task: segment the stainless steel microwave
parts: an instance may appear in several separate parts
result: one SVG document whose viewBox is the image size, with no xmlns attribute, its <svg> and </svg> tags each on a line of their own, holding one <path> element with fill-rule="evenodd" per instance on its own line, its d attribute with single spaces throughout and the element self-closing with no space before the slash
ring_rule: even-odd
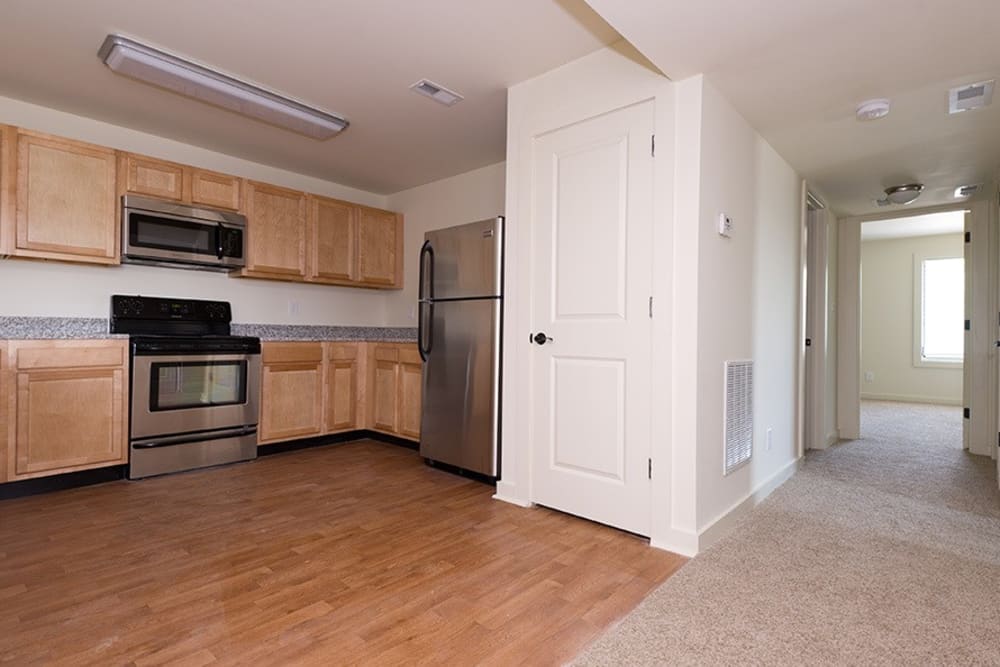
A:
<svg viewBox="0 0 1000 667">
<path fill-rule="evenodd" d="M 246 228 L 246 217 L 235 212 L 193 207 L 187 205 L 132 195 L 122 197 L 122 262 L 174 266 L 185 268 L 229 271 L 245 266 Z"/>
</svg>

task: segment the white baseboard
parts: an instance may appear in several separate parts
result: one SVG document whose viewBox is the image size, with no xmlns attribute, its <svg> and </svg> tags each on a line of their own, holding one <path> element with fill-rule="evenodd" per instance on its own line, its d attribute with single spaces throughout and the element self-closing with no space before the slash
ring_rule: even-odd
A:
<svg viewBox="0 0 1000 667">
<path fill-rule="evenodd" d="M 698 552 L 698 536 L 695 532 L 671 529 L 667 535 L 654 537 L 650 539 L 650 546 L 654 548 L 671 552 L 687 557 L 694 557 Z"/>
<path fill-rule="evenodd" d="M 841 438 L 840 437 L 839 431 L 835 430 L 832 432 L 827 434 L 826 440 L 824 448 L 827 448 L 839 442 Z"/>
<path fill-rule="evenodd" d="M 791 478 L 801 466 L 803 460 L 799 458 L 790 462 L 780 469 L 751 492 L 742 500 L 738 502 L 703 528 L 698 534 L 697 547 L 698 551 L 703 551 L 730 532 L 738 520 L 746 514 L 786 481 Z"/>
<path fill-rule="evenodd" d="M 533 507 L 534 503 L 527 499 L 522 497 L 518 492 L 517 486 L 500 480 L 496 486 L 496 493 L 492 496 L 494 499 L 509 503 L 520 507 L 527 508 Z"/>
<path fill-rule="evenodd" d="M 958 406 L 962 406 L 963 402 L 961 398 L 932 397 L 913 395 L 861 393 L 861 400 L 878 400 L 911 403 Z"/>
</svg>

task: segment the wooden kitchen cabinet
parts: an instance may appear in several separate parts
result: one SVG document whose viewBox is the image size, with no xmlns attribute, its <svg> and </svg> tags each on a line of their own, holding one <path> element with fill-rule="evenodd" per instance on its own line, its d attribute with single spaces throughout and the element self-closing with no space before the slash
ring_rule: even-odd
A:
<svg viewBox="0 0 1000 667">
<path fill-rule="evenodd" d="M 363 409 L 363 399 L 359 380 L 362 376 L 364 363 L 361 343 L 327 343 L 326 347 L 325 394 L 324 432 L 331 433 L 360 429 L 359 414 Z"/>
<path fill-rule="evenodd" d="M 15 224 L 15 208 L 14 210 L 16 180 L 15 175 L 16 153 L 16 128 L 9 126 L 0 125 L 0 256 L 11 254 L 14 248 Z"/>
<path fill-rule="evenodd" d="M 373 343 L 370 348 L 369 390 L 368 394 L 369 428 L 412 440 L 420 440 L 422 373 L 422 364 L 415 344 Z"/>
<path fill-rule="evenodd" d="M 127 463 L 128 357 L 127 340 L 60 340 L 56 341 L 13 341 L 8 343 L 4 388 L 6 392 L 7 480 L 16 480 Z"/>
<path fill-rule="evenodd" d="M 7 420 L 8 402 L 7 388 L 9 383 L 8 376 L 9 371 L 7 361 L 7 341 L 0 341 L 0 483 L 8 480 L 7 468 L 8 448 L 8 424 Z"/>
<path fill-rule="evenodd" d="M 323 407 L 324 383 L 324 343 L 266 342 L 262 344 L 262 371 L 261 404 L 258 435 L 258 444 L 264 444 L 297 438 L 320 435 L 323 431 L 324 414 Z"/>
<path fill-rule="evenodd" d="M 305 193 L 256 182 L 248 181 L 245 185 L 244 210 L 247 217 L 248 230 L 246 268 L 239 273 L 244 276 L 297 281 L 305 280 L 307 272 L 307 199 Z"/>
<path fill-rule="evenodd" d="M 16 154 L 13 225 L 8 214 L 5 218 L 7 254 L 18 256 L 106 264 L 119 263 L 119 226 L 116 197 L 116 164 L 115 151 L 108 148 L 18 129 L 16 133 Z M 8 158 L 11 152 L 9 148 L 5 151 Z"/>
<path fill-rule="evenodd" d="M 378 287 L 402 287 L 403 258 L 402 253 L 403 229 L 402 216 L 396 213 L 367 207 L 358 207 L 357 282 L 362 285 Z"/>
<path fill-rule="evenodd" d="M 309 280 L 315 282 L 328 282 L 336 284 L 348 284 L 357 280 L 357 251 L 358 207 L 349 203 L 322 197 L 309 196 L 309 235 L 310 255 Z"/>
<path fill-rule="evenodd" d="M 232 176 L 132 153 L 118 153 L 118 179 L 121 193 L 130 193 L 189 204 L 231 210 L 241 210 L 242 180 Z"/>
</svg>

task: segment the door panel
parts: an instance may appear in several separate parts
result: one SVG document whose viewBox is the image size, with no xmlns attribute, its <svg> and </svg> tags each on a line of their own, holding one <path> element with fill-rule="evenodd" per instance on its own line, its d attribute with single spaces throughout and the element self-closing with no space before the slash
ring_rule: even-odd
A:
<svg viewBox="0 0 1000 667">
<path fill-rule="evenodd" d="M 651 293 L 652 165 L 649 146 L 653 125 L 653 103 L 647 102 L 599 116 L 537 137 L 533 157 L 535 175 L 532 217 L 534 291 L 533 332 L 544 332 L 551 340 L 532 349 L 533 400 L 533 453 L 532 497 L 535 502 L 647 536 L 650 530 L 648 462 L 650 442 L 650 323 L 647 301 Z"/>
<path fill-rule="evenodd" d="M 492 476 L 496 474 L 497 413 L 496 409 L 499 354 L 498 327 L 501 303 L 499 299 L 435 302 L 431 311 L 429 334 L 431 345 L 424 368 L 420 451 L 421 456 Z"/>
</svg>

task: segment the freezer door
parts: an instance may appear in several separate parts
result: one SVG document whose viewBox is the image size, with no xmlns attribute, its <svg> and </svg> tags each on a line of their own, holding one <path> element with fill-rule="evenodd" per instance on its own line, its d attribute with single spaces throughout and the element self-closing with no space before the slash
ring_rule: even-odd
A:
<svg viewBox="0 0 1000 667">
<path fill-rule="evenodd" d="M 499 385 L 499 345 L 500 299 L 434 302 L 430 308 L 428 334 L 430 348 L 424 365 L 420 453 L 423 457 L 490 476 L 496 477 Z"/>
<path fill-rule="evenodd" d="M 494 296 L 501 296 L 501 274 L 503 239 L 503 218 L 499 217 L 425 233 L 425 250 L 421 255 L 421 261 L 428 264 L 423 273 L 426 283 L 421 290 L 422 298 L 443 299 Z"/>
</svg>

